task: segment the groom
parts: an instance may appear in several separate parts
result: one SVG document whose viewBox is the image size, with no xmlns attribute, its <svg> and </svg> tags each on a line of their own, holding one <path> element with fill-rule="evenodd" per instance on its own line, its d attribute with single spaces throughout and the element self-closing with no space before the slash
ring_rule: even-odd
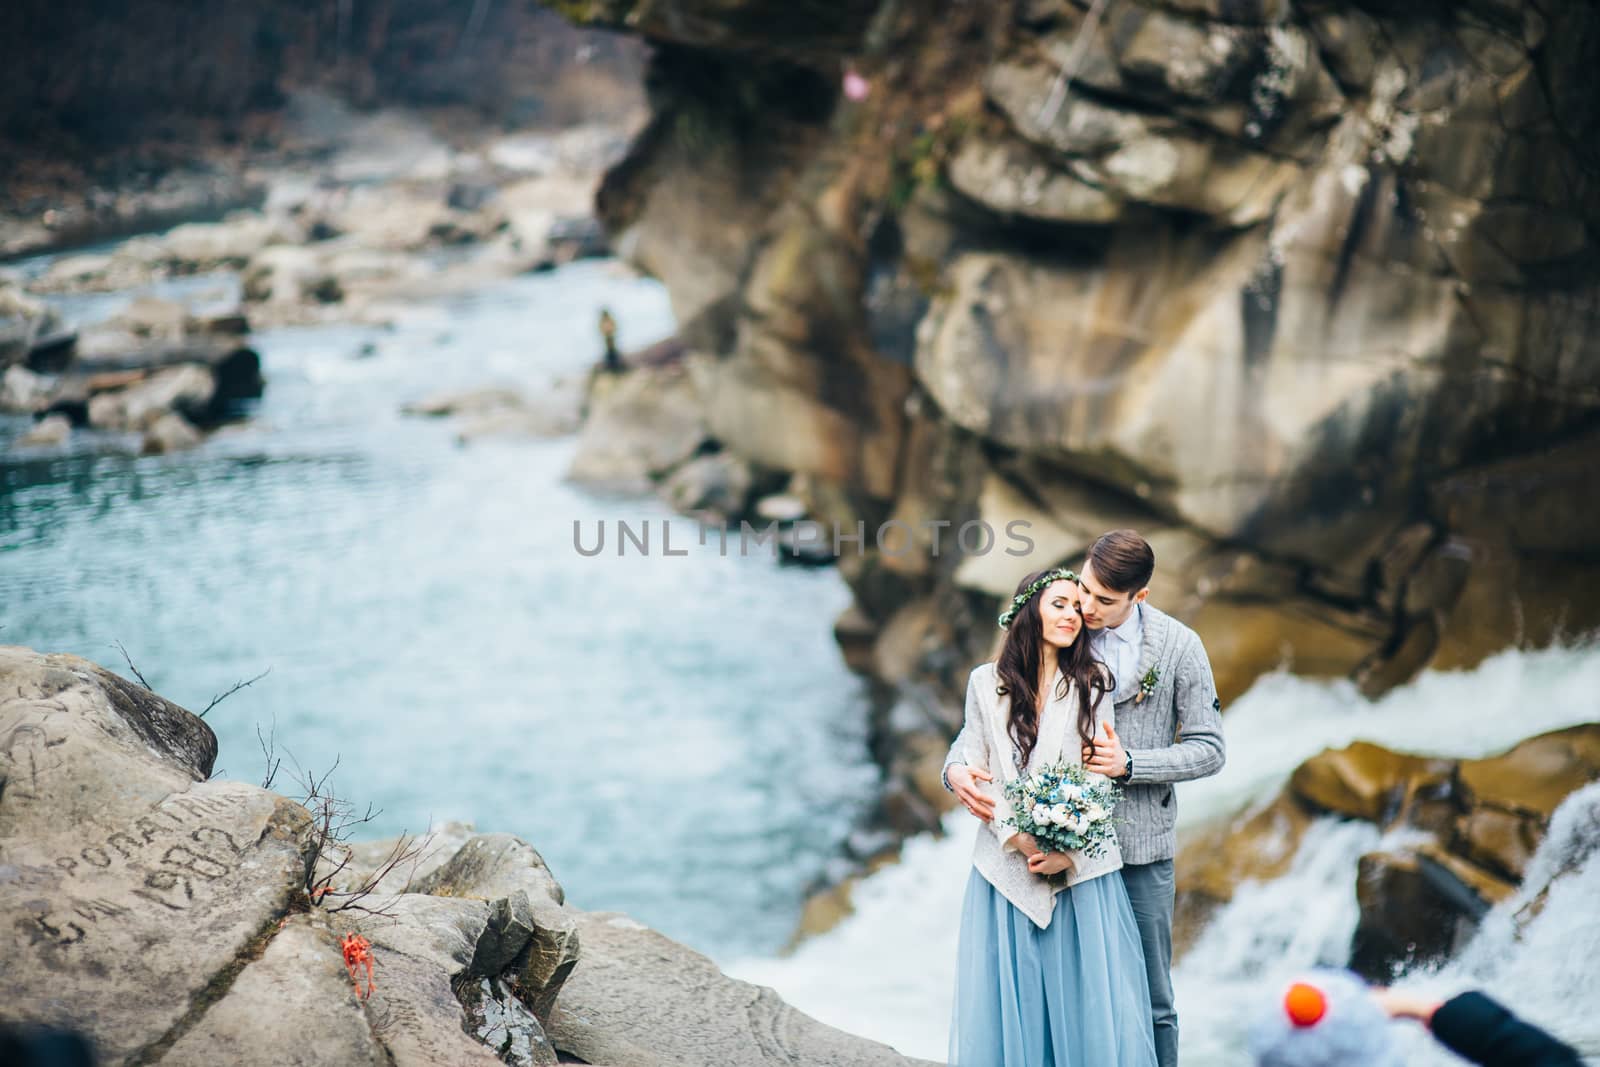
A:
<svg viewBox="0 0 1600 1067">
<path fill-rule="evenodd" d="M 1175 818 L 1174 783 L 1213 775 L 1222 768 L 1225 757 L 1219 702 L 1205 649 L 1194 631 L 1145 602 L 1155 562 L 1152 547 L 1135 531 L 1123 529 L 1103 534 L 1090 549 L 1080 575 L 1082 613 L 1095 655 L 1114 673 L 1115 730 L 1108 726 L 1092 751 L 1083 747 L 1084 766 L 1118 781 L 1125 791 L 1116 813 L 1118 836 L 1124 862 L 1122 874 L 1140 932 L 1149 980 L 1159 1067 L 1175 1067 L 1178 1060 L 1178 1030 L 1170 973 L 1174 888 Z"/>
</svg>

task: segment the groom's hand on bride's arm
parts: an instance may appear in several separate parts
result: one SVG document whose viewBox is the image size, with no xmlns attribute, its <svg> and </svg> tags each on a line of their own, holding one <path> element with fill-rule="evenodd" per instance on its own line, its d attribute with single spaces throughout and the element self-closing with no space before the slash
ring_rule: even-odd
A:
<svg viewBox="0 0 1600 1067">
<path fill-rule="evenodd" d="M 995 805 L 995 800 L 980 790 L 977 780 L 992 782 L 994 777 L 982 768 L 972 768 L 960 763 L 952 763 L 945 774 L 956 795 L 972 814 L 986 822 L 991 821 Z"/>
<path fill-rule="evenodd" d="M 1082 749 L 1082 760 L 1086 769 L 1113 779 L 1120 778 L 1127 770 L 1127 753 L 1110 723 L 1104 723 L 1101 737 L 1097 738 L 1094 746 L 1084 745 Z"/>
<path fill-rule="evenodd" d="M 1046 855 L 1036 838 L 1026 832 L 1016 831 L 1004 840 L 1002 847 L 1006 849 L 1013 849 L 1019 852 L 1032 863 L 1035 859 L 1041 859 Z"/>
</svg>

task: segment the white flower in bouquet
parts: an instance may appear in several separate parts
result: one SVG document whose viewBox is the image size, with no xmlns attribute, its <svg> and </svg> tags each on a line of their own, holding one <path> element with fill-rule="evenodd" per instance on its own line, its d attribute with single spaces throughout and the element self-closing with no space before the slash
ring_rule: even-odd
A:
<svg viewBox="0 0 1600 1067">
<path fill-rule="evenodd" d="M 1050 812 L 1048 808 L 1041 804 L 1035 804 L 1030 812 L 1030 816 L 1033 822 L 1039 824 L 1044 824 L 1050 822 Z"/>
<path fill-rule="evenodd" d="M 1064 804 L 1059 803 L 1052 806 L 1049 810 L 1049 821 L 1055 826 L 1067 826 L 1073 815 L 1072 811 Z"/>
</svg>

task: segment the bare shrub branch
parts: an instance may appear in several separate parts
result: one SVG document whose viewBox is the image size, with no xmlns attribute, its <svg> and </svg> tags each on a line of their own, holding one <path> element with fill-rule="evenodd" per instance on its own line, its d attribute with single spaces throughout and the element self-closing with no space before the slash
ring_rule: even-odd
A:
<svg viewBox="0 0 1600 1067">
<path fill-rule="evenodd" d="M 224 692 L 214 697 L 204 710 L 198 713 L 199 717 L 203 718 L 218 704 L 241 689 L 252 685 L 270 672 L 270 667 L 249 680 L 237 682 L 230 688 Z"/>
<path fill-rule="evenodd" d="M 369 823 L 382 813 L 370 805 L 360 814 L 353 803 L 338 796 L 330 786 L 331 779 L 341 760 L 336 755 L 333 765 L 321 775 L 301 771 L 299 781 L 303 795 L 299 801 L 312 816 L 311 854 L 307 869 L 305 887 L 310 903 L 331 912 L 358 911 L 373 915 L 391 915 L 387 907 L 369 908 L 363 901 L 372 894 L 387 875 L 403 863 L 414 862 L 420 857 L 421 847 L 413 836 L 402 833 L 380 865 L 351 890 L 335 889 L 336 880 L 349 867 L 352 851 L 348 842 L 354 828 Z M 324 859 L 332 866 L 326 873 L 317 873 Z M 290 751 L 289 759 L 301 770 Z"/>
<path fill-rule="evenodd" d="M 129 668 L 141 684 L 149 691 L 153 693 L 155 692 L 153 688 L 148 682 L 131 659 L 122 642 L 118 641 L 114 644 L 121 652 Z"/>
<path fill-rule="evenodd" d="M 261 784 L 261 788 L 271 790 L 283 758 L 275 756 L 275 739 L 276 719 L 274 714 L 272 727 L 267 737 L 263 738 L 258 723 L 256 729 L 257 736 L 263 752 L 267 767 L 266 773 Z"/>
</svg>

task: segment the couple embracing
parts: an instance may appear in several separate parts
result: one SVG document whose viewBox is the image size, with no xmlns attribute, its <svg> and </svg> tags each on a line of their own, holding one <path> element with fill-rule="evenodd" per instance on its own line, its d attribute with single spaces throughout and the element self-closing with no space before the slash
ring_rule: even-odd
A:
<svg viewBox="0 0 1600 1067">
<path fill-rule="evenodd" d="M 952 1067 L 1176 1067 L 1178 1034 L 1170 976 L 1176 810 L 1173 783 L 1215 774 L 1225 762 L 1219 705 L 1207 656 L 1193 631 L 1146 603 L 1155 557 L 1149 544 L 1131 529 L 1106 533 L 1090 548 L 1081 574 L 1058 569 L 1027 575 L 1000 623 L 1007 633 L 997 659 L 974 668 L 967 686 L 964 724 L 945 761 L 945 784 L 981 822 L 961 915 L 957 977 L 948 1058 Z M 1115 844 L 1096 853 L 1045 851 L 1034 837 L 1007 823 L 1013 814 L 1003 785 L 1062 760 L 1117 782 L 1123 795 L 1114 812 Z"/>
</svg>

